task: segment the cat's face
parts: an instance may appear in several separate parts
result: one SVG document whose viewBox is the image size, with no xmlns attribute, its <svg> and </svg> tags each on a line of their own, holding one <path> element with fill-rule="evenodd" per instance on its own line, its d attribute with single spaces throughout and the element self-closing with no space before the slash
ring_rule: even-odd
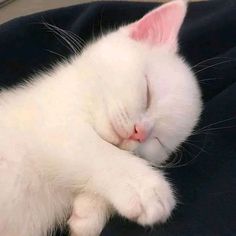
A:
<svg viewBox="0 0 236 236">
<path fill-rule="evenodd" d="M 174 1 L 154 10 L 135 23 L 122 27 L 117 31 L 104 36 L 85 50 L 84 56 L 89 62 L 97 80 L 96 85 L 97 98 L 96 105 L 94 112 L 94 127 L 100 136 L 107 141 L 123 149 L 131 151 L 149 160 L 154 163 L 159 163 L 164 161 L 172 151 L 190 135 L 199 118 L 201 109 L 201 102 L 199 89 L 194 76 L 186 63 L 176 54 L 177 46 L 177 35 L 185 15 L 186 7 L 182 1 Z"/>
</svg>

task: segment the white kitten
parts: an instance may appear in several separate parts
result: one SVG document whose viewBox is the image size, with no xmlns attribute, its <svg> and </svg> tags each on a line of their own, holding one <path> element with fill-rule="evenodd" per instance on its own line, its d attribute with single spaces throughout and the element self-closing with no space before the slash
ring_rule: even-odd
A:
<svg viewBox="0 0 236 236">
<path fill-rule="evenodd" d="M 83 53 L 58 66 L 51 72 L 39 75 L 33 82 L 12 90 L 1 92 L 0 101 L 0 236 L 45 236 L 55 224 L 61 224 L 68 218 L 73 204 L 73 211 L 69 221 L 72 233 L 76 236 L 98 236 L 110 215 L 115 212 L 142 225 L 149 225 L 166 221 L 175 205 L 175 199 L 170 185 L 161 171 L 152 169 L 146 160 L 138 158 L 135 154 L 140 156 L 155 164 L 165 161 L 170 153 L 189 136 L 199 117 L 201 108 L 200 92 L 194 76 L 187 65 L 177 54 L 177 36 L 186 12 L 186 4 L 182 1 L 176 0 L 152 11 L 136 22 L 121 28 L 104 36 L 84 49 Z"/>
</svg>

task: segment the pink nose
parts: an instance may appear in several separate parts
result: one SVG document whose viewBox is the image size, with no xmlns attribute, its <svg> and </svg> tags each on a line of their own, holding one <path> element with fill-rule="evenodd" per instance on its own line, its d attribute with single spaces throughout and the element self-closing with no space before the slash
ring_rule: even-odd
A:
<svg viewBox="0 0 236 236">
<path fill-rule="evenodd" d="M 146 140 L 147 136 L 147 132 L 146 130 L 142 125 L 136 124 L 134 127 L 134 131 L 132 135 L 129 138 L 129 139 L 140 142 L 144 142 Z"/>
</svg>

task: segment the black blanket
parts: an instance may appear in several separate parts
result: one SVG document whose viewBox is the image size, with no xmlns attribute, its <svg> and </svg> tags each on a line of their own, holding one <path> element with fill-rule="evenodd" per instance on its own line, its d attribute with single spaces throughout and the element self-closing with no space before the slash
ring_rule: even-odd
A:
<svg viewBox="0 0 236 236">
<path fill-rule="evenodd" d="M 199 125 L 194 135 L 183 145 L 182 152 L 178 153 L 178 157 L 182 160 L 166 170 L 177 189 L 180 202 L 172 217 L 166 224 L 149 229 L 145 229 L 132 223 L 117 217 L 112 220 L 104 230 L 103 236 L 139 236 L 143 235 L 174 236 L 236 236 L 236 230 L 236 85 L 236 0 L 218 0 L 206 2 L 191 3 L 188 13 L 180 34 L 180 50 L 197 74 L 203 92 L 204 106 L 204 111 Z M 74 6 L 40 13 L 13 20 L 0 26 L 0 87 L 10 87 L 19 84 L 25 78 L 39 70 L 47 68 L 53 63 L 72 54 L 72 50 L 65 46 L 61 40 L 42 23 L 46 22 L 55 25 L 65 30 L 70 31 L 80 36 L 86 42 L 92 38 L 109 29 L 116 27 L 125 22 L 129 22 L 139 18 L 158 4 L 154 3 L 104 2 L 94 3 Z"/>
</svg>

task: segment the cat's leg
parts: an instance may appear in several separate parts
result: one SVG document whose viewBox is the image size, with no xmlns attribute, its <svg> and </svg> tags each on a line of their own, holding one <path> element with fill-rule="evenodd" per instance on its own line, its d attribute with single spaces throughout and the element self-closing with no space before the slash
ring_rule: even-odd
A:
<svg viewBox="0 0 236 236">
<path fill-rule="evenodd" d="M 83 160 L 83 168 L 86 169 L 89 174 L 87 184 L 86 184 L 89 191 L 93 191 L 106 198 L 121 215 L 137 222 L 142 225 L 151 225 L 157 223 L 165 222 L 170 215 L 175 205 L 175 197 L 171 186 L 162 172 L 149 166 L 148 162 L 114 146 L 106 142 L 95 135 L 97 137 L 90 137 L 91 143 L 85 158 Z"/>
<path fill-rule="evenodd" d="M 100 176 L 102 174 L 98 174 L 94 176 L 91 188 L 95 189 L 108 200 L 121 215 L 142 225 L 152 225 L 156 223 L 164 223 L 170 215 L 175 205 L 175 198 L 171 186 L 164 176 L 159 170 L 155 170 L 150 167 L 143 161 L 134 156 L 134 158 L 129 155 L 123 155 L 117 160 L 113 160 L 111 165 L 106 164 L 107 172 Z M 111 159 L 115 157 L 110 156 Z"/>
<path fill-rule="evenodd" d="M 86 193 L 82 193 L 77 196 L 74 202 L 72 214 L 68 222 L 71 232 L 71 236 L 99 236 L 107 221 L 112 212 L 112 209 L 106 200 L 99 196 L 94 194 Z"/>
</svg>

